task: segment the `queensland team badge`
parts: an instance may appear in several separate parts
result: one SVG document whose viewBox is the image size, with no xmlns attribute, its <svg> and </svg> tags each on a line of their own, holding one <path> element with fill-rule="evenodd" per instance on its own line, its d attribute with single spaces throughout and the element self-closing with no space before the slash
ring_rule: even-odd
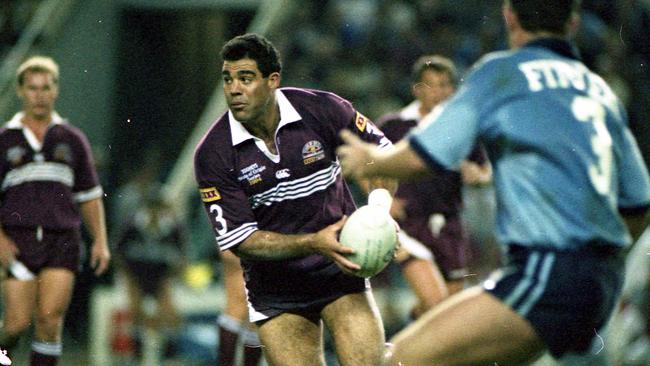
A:
<svg viewBox="0 0 650 366">
<path fill-rule="evenodd" d="M 17 166 L 23 163 L 24 158 L 26 153 L 25 149 L 19 146 L 15 146 L 15 147 L 10 148 L 7 150 L 6 157 L 8 162 L 13 166 Z"/>
<path fill-rule="evenodd" d="M 308 142 L 303 146 L 302 153 L 303 160 L 304 166 L 320 160 L 325 157 L 325 152 L 321 143 L 317 140 L 313 140 Z"/>
</svg>

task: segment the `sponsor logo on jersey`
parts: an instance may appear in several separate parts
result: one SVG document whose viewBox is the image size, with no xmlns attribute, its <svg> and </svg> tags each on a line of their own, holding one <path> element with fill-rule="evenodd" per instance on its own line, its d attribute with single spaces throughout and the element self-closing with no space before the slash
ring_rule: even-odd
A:
<svg viewBox="0 0 650 366">
<path fill-rule="evenodd" d="M 322 144 L 317 140 L 313 140 L 308 142 L 303 146 L 302 150 L 302 154 L 304 165 L 307 165 L 320 160 L 324 158 L 325 154 Z"/>
<path fill-rule="evenodd" d="M 285 168 L 286 169 L 283 169 L 276 171 L 275 175 L 277 179 L 282 179 L 290 177 L 291 174 L 289 169 Z"/>
<path fill-rule="evenodd" d="M 246 180 L 251 186 L 258 183 L 262 181 L 261 173 L 266 170 L 266 166 L 259 166 L 258 163 L 255 163 L 250 165 L 245 168 L 241 169 L 241 174 L 238 178 L 239 182 Z"/>
<path fill-rule="evenodd" d="M 199 189 L 200 194 L 202 202 L 212 202 L 221 199 L 221 197 L 218 191 L 215 187 L 212 187 L 208 188 L 203 188 Z"/>
<path fill-rule="evenodd" d="M 20 165 L 23 161 L 26 151 L 23 147 L 17 146 L 8 149 L 6 157 L 7 157 L 7 161 L 13 166 L 15 166 Z"/>
<path fill-rule="evenodd" d="M 53 160 L 69 163 L 72 161 L 72 156 L 70 147 L 66 144 L 59 144 L 55 146 L 53 153 Z"/>
<path fill-rule="evenodd" d="M 356 112 L 355 123 L 356 127 L 362 132 L 365 130 L 368 120 L 365 116 L 358 112 Z"/>
</svg>

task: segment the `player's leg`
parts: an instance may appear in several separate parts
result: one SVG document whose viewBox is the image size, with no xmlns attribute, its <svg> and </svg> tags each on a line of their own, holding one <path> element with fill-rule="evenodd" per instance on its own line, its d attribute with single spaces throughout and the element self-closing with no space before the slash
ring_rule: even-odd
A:
<svg viewBox="0 0 650 366">
<path fill-rule="evenodd" d="M 62 332 L 64 317 L 69 305 L 74 287 L 75 275 L 68 269 L 60 268 L 45 268 L 38 275 L 38 301 L 35 324 L 35 337 L 32 343 L 32 359 L 31 364 L 42 366 L 56 365 L 61 354 L 62 350 Z"/>
<path fill-rule="evenodd" d="M 438 267 L 444 278 L 449 296 L 458 293 L 466 288 L 466 278 L 469 273 L 469 263 L 468 256 L 470 252 L 470 242 L 464 230 L 463 224 L 460 218 L 456 216 L 444 219 L 444 225 L 439 228 L 439 232 L 435 233 L 432 231 L 433 227 L 429 227 L 427 246 L 432 252 Z"/>
<path fill-rule="evenodd" d="M 0 329 L 0 348 L 7 350 L 10 356 L 20 337 L 31 325 L 36 304 L 37 292 L 37 280 L 31 280 L 23 281 L 12 277 L 9 277 L 3 280 L 2 287 L 3 302 L 4 306 L 3 311 L 3 320 Z"/>
<path fill-rule="evenodd" d="M 156 301 L 158 305 L 157 318 L 156 325 L 164 330 L 177 328 L 181 323 L 181 318 L 178 312 L 173 296 L 173 286 L 172 277 L 169 275 L 165 275 L 157 289 L 156 294 Z"/>
<path fill-rule="evenodd" d="M 323 320 L 333 339 L 338 359 L 341 366 L 356 366 L 379 365 L 383 356 L 385 344 L 385 337 L 382 322 L 378 309 L 371 291 L 366 291 L 359 293 L 349 294 L 341 297 L 326 306 L 321 313 Z"/>
<path fill-rule="evenodd" d="M 283 313 L 259 324 L 257 328 L 265 358 L 269 366 L 325 366 L 323 344 L 322 327 L 318 319 L 309 319 L 300 315 L 289 313 Z"/>
<path fill-rule="evenodd" d="M 403 275 L 416 297 L 418 301 L 415 307 L 412 311 L 412 316 L 416 318 L 426 311 L 442 301 L 449 295 L 443 276 L 433 259 L 433 255 L 429 249 L 416 239 L 410 236 L 403 230 L 399 234 L 400 243 L 401 243 L 396 259 Z"/>
<path fill-rule="evenodd" d="M 245 295 L 243 274 L 238 259 L 233 253 L 228 251 L 220 253 L 223 267 L 223 283 L 226 303 L 223 312 L 219 317 L 217 321 L 219 334 L 218 354 L 219 364 L 225 366 L 230 366 L 234 365 L 239 341 L 239 335 L 242 329 L 242 322 L 244 322 L 247 316 L 246 299 Z"/>
<path fill-rule="evenodd" d="M 146 321 L 144 317 L 144 313 L 142 304 L 144 295 L 142 290 L 139 285 L 137 277 L 133 274 L 127 269 L 124 274 L 125 274 L 125 280 L 126 288 L 128 299 L 129 311 L 133 319 L 134 324 L 137 326 L 143 325 Z"/>
<path fill-rule="evenodd" d="M 455 365 L 515 365 L 524 364 L 539 356 L 545 348 L 544 344 L 537 336 L 531 325 L 511 309 L 493 296 L 485 292 L 478 286 L 457 294 L 425 314 L 413 324 L 395 336 L 391 341 L 393 345 L 390 352 L 392 356 L 387 359 L 386 365 L 434 365 L 438 366 Z"/>
</svg>

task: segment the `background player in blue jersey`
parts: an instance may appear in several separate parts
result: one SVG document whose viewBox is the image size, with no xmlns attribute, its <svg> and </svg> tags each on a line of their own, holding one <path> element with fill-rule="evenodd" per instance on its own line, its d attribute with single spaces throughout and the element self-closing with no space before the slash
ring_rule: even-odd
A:
<svg viewBox="0 0 650 366">
<path fill-rule="evenodd" d="M 529 362 L 546 350 L 556 357 L 569 353 L 584 353 L 610 315 L 617 301 L 623 281 L 625 249 L 647 225 L 647 210 L 650 203 L 650 180 L 635 141 L 629 130 L 624 108 L 606 83 L 581 63 L 566 39 L 578 22 L 579 1 L 571 0 L 512 0 L 504 2 L 503 12 L 512 51 L 490 54 L 479 61 L 457 93 L 433 122 L 412 134 L 392 151 L 380 152 L 347 134 L 343 136 L 347 143 L 338 150 L 346 173 L 358 177 L 383 176 L 405 177 L 446 168 L 457 168 L 477 140 L 486 146 L 493 168 L 498 205 L 497 218 L 497 236 L 508 255 L 508 262 L 480 287 L 468 289 L 439 304 L 394 338 L 394 347 L 386 362 L 390 365 L 511 365 Z"/>
<path fill-rule="evenodd" d="M 215 231 L 220 250 L 231 250 L 240 257 L 245 279 L 250 320 L 256 324 L 266 359 L 270 365 L 325 365 L 321 321 L 331 333 L 340 365 L 378 365 L 383 357 L 384 335 L 382 323 L 367 279 L 350 275 L 360 267 L 345 257 L 353 250 L 338 243 L 337 236 L 346 219 L 356 208 L 343 177 L 335 151 L 342 143 L 338 133 L 345 128 L 366 141 L 385 147 L 393 146 L 370 120 L 354 109 L 349 102 L 329 92 L 296 88 L 279 88 L 281 65 L 277 50 L 267 39 L 254 33 L 233 38 L 222 48 L 224 93 L 230 110 L 217 120 L 198 145 L 195 155 L 195 173 L 205 208 Z"/>
<path fill-rule="evenodd" d="M 2 349 L 11 348 L 17 341 L 19 336 L 34 326 L 32 345 L 31 365 L 47 366 L 56 364 L 62 352 L 61 341 L 63 322 L 72 294 L 76 274 L 79 270 L 81 243 L 80 225 L 83 219 L 94 241 L 91 250 L 91 265 L 95 267 L 95 274 L 100 275 L 108 268 L 110 254 L 107 243 L 102 190 L 94 165 L 89 143 L 83 133 L 63 120 L 53 108 L 58 95 L 58 66 L 51 58 L 36 56 L 25 61 L 17 70 L 17 91 L 22 103 L 22 111 L 16 114 L 0 131 L 0 178 L 2 185 L 0 196 L 0 263 L 4 269 L 9 269 L 2 290 L 4 308 L 3 323 L 0 329 L 0 345 Z"/>
<path fill-rule="evenodd" d="M 447 171 L 417 182 L 401 182 L 396 192 L 390 214 L 397 220 L 401 229 L 398 235 L 401 245 L 400 253 L 397 258 L 404 276 L 418 298 L 418 303 L 411 313 L 416 317 L 449 295 L 463 290 L 468 269 L 469 240 L 465 234 L 461 219 L 462 197 L 462 184 L 485 184 L 491 180 L 491 169 L 483 150 L 477 146 L 462 164 L 461 172 Z M 415 100 L 398 112 L 381 117 L 377 124 L 388 138 L 393 142 L 399 141 L 426 116 L 430 119 L 455 91 L 458 79 L 456 68 L 450 59 L 437 55 L 426 55 L 419 58 L 412 67 L 412 90 Z"/>
</svg>

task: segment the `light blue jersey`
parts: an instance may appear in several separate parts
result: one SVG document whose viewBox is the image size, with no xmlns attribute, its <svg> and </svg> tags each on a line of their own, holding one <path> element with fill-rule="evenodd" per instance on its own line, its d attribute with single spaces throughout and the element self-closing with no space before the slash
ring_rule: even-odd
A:
<svg viewBox="0 0 650 366">
<path fill-rule="evenodd" d="M 501 243 L 567 250 L 578 249 L 593 241 L 619 246 L 627 246 L 631 239 L 618 210 L 641 208 L 650 204 L 650 180 L 636 143 L 628 128 L 625 109 L 603 79 L 589 70 L 569 52 L 570 48 L 565 41 L 546 39 L 534 42 L 514 51 L 489 54 L 477 63 L 458 92 L 434 121 L 413 132 L 410 137 L 411 146 L 433 166 L 456 169 L 479 139 L 486 147 L 494 169 L 494 181 L 497 194 L 497 235 Z"/>
</svg>

